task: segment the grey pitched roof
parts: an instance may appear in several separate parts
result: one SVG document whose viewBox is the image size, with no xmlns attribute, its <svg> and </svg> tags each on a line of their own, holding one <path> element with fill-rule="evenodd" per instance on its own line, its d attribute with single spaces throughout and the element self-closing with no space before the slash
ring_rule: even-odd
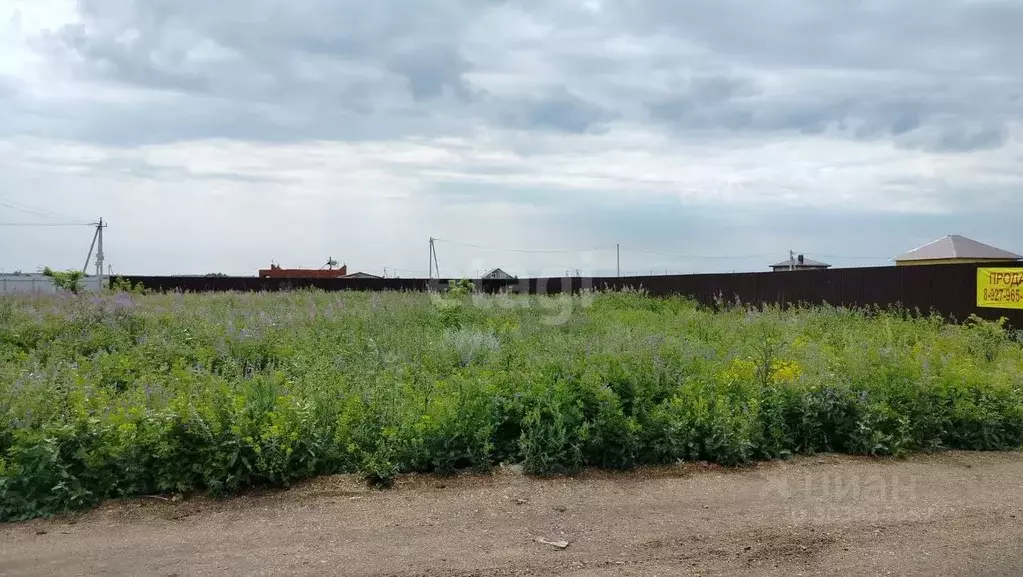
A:
<svg viewBox="0 0 1023 577">
<path fill-rule="evenodd" d="M 801 264 L 798 260 L 794 260 L 787 259 L 778 263 L 771 265 L 772 268 L 784 267 L 788 267 L 793 263 L 797 268 L 802 267 L 830 267 L 831 265 L 826 263 L 803 257 L 805 258 Z"/>
<path fill-rule="evenodd" d="M 496 268 L 483 275 L 483 278 L 513 278 L 510 274 L 500 268 Z"/>
<path fill-rule="evenodd" d="M 1014 260 L 1023 259 L 1022 256 L 978 242 L 960 235 L 949 235 L 896 257 L 895 261 L 937 260 L 963 258 L 970 259 L 993 259 Z"/>
</svg>

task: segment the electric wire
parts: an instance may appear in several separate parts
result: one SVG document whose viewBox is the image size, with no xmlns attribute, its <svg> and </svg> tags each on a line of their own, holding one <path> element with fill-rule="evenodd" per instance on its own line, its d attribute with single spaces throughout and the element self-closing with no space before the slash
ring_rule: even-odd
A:
<svg viewBox="0 0 1023 577">
<path fill-rule="evenodd" d="M 0 206 L 1 206 L 36 216 L 61 221 L 69 221 L 73 220 L 66 215 L 62 215 L 51 211 L 42 210 L 29 207 L 11 201 L 6 199 L 0 199 Z"/>
<path fill-rule="evenodd" d="M 91 227 L 96 226 L 95 223 L 30 223 L 8 222 L 0 222 L 0 227 L 70 227 L 87 226 Z"/>
<path fill-rule="evenodd" d="M 771 255 L 762 254 L 756 255 L 687 255 L 642 249 L 622 246 L 620 250 L 624 251 L 635 252 L 675 258 L 688 259 L 717 260 L 734 260 L 743 259 L 766 258 L 771 258 Z"/>
<path fill-rule="evenodd" d="M 490 247 L 469 243 L 457 242 L 438 238 L 434 238 L 434 242 L 441 242 L 451 245 L 501 252 L 536 253 L 563 253 L 605 251 L 619 249 L 623 252 L 632 252 L 680 259 L 703 260 L 732 260 L 769 259 L 776 256 L 772 254 L 717 255 L 683 254 L 652 250 L 620 245 L 603 246 L 584 249 L 523 249 Z M 881 256 L 854 256 L 832 255 L 813 255 L 819 258 L 850 260 L 889 260 L 891 257 Z"/>
<path fill-rule="evenodd" d="M 882 256 L 853 256 L 831 255 L 822 254 L 820 255 L 814 255 L 820 258 L 836 259 L 851 260 L 890 260 L 892 257 Z"/>
<path fill-rule="evenodd" d="M 443 238 L 434 238 L 434 242 L 443 242 L 447 245 L 452 245 L 456 247 L 466 247 L 483 251 L 493 251 L 505 253 L 587 253 L 595 251 L 614 251 L 616 247 L 599 247 L 588 249 L 503 249 L 492 247 L 484 247 L 467 242 L 456 242 L 453 240 L 446 240 Z"/>
<path fill-rule="evenodd" d="M 385 268 L 387 272 L 402 273 L 424 274 L 428 274 L 426 270 L 420 269 L 408 269 L 397 267 L 386 266 L 381 268 Z"/>
<path fill-rule="evenodd" d="M 776 255 L 767 254 L 747 255 L 687 255 L 640 249 L 622 246 L 620 250 L 670 257 L 689 259 L 724 260 L 766 258 L 771 258 Z M 852 256 L 821 254 L 814 254 L 813 257 L 822 258 L 848 260 L 887 260 L 891 257 L 883 256 Z"/>
</svg>

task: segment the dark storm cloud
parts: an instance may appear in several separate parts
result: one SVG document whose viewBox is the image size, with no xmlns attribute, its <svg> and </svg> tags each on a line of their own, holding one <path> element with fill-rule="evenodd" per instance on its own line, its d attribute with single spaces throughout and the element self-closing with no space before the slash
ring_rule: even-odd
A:
<svg viewBox="0 0 1023 577">
<path fill-rule="evenodd" d="M 936 151 L 964 151 L 1000 147 L 1009 137 L 1009 123 L 1020 116 L 1023 90 L 1023 2 L 961 0 L 862 2 L 791 0 L 694 2 L 682 0 L 604 0 L 596 10 L 582 0 L 432 0 L 427 3 L 410 0 L 311 0 L 289 3 L 266 0 L 80 0 L 81 21 L 53 31 L 38 43 L 44 54 L 88 80 L 178 94 L 174 107 L 153 110 L 147 102 L 118 102 L 126 117 L 139 120 L 135 135 L 128 124 L 115 121 L 75 122 L 77 138 L 116 142 L 162 141 L 202 136 L 280 140 L 315 138 L 391 138 L 400 134 L 456 134 L 475 121 L 518 129 L 581 133 L 600 132 L 617 120 L 645 123 L 683 138 L 709 131 L 742 134 L 829 134 L 857 140 L 889 140 L 900 146 Z M 106 115 L 110 112 L 84 105 L 61 114 Z"/>
</svg>

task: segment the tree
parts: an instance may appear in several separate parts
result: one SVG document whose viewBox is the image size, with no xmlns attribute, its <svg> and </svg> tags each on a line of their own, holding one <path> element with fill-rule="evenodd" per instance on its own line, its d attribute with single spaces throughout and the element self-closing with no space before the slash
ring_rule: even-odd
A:
<svg viewBox="0 0 1023 577">
<path fill-rule="evenodd" d="M 62 290 L 66 290 L 74 294 L 78 294 L 84 289 L 84 273 L 79 270 L 55 271 L 49 267 L 45 267 L 42 272 L 43 275 L 52 279 L 55 287 Z"/>
</svg>

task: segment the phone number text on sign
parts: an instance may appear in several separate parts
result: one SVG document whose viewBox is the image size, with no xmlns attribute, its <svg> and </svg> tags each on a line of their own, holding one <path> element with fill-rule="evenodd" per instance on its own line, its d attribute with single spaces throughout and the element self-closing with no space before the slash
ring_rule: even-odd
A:
<svg viewBox="0 0 1023 577">
<path fill-rule="evenodd" d="M 977 283 L 977 307 L 1023 309 L 1023 268 L 979 268 Z"/>
</svg>

